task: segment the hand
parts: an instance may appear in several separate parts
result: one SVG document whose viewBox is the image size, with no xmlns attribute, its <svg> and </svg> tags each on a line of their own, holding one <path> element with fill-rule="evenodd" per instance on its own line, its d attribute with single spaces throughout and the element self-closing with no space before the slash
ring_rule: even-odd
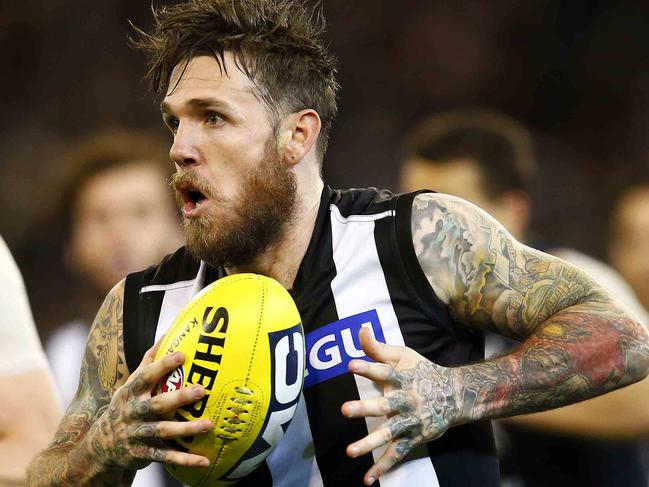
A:
<svg viewBox="0 0 649 487">
<path fill-rule="evenodd" d="M 389 417 L 382 425 L 362 439 L 348 446 L 347 453 L 350 457 L 358 457 L 386 444 L 385 452 L 364 476 L 365 485 L 370 485 L 402 459 L 414 447 L 439 437 L 459 418 L 452 369 L 436 365 L 410 348 L 387 345 L 376 341 L 369 329 L 361 329 L 359 334 L 362 347 L 367 356 L 374 359 L 376 363 L 356 359 L 349 363 L 349 371 L 374 381 L 383 388 L 383 396 L 365 400 L 345 402 L 342 406 L 342 414 L 348 417 L 383 416 Z"/>
<path fill-rule="evenodd" d="M 158 415 L 175 411 L 178 407 L 195 402 L 204 396 L 206 391 L 201 385 L 152 396 L 151 392 L 165 375 L 184 363 L 183 353 L 174 353 L 154 362 L 155 354 L 160 342 L 147 351 L 140 365 L 123 386 L 116 391 L 106 409 L 89 431 L 85 441 L 90 442 L 91 449 L 98 454 L 96 460 L 108 468 L 115 467 L 130 469 L 140 469 L 154 461 L 189 467 L 209 467 L 209 461 L 206 457 L 177 451 L 164 445 L 163 440 L 180 437 L 192 436 L 209 431 L 212 426 L 210 420 L 200 420 L 183 422 L 175 421 L 160 421 Z"/>
</svg>

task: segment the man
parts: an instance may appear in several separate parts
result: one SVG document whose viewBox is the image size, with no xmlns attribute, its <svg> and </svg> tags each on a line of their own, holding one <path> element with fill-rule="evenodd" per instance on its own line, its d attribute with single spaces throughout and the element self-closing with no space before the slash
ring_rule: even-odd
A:
<svg viewBox="0 0 649 487">
<path fill-rule="evenodd" d="M 649 366 L 647 331 L 620 303 L 578 269 L 519 244 L 488 215 L 458 198 L 426 193 L 397 196 L 376 189 L 335 191 L 322 184 L 320 170 L 336 108 L 335 64 L 323 46 L 321 20 L 300 2 L 283 0 L 197 0 L 157 11 L 155 32 L 143 35 L 138 44 L 150 50 L 153 88 L 164 88 L 163 118 L 175 137 L 170 154 L 177 167 L 174 184 L 189 244 L 157 267 L 131 276 L 111 290 L 90 333 L 79 392 L 51 445 L 30 467 L 32 485 L 127 483 L 132 471 L 151 461 L 207 468 L 207 458 L 163 447 L 162 439 L 196 435 L 212 427 L 209 421 L 159 422 L 157 415 L 197 400 L 207 392 L 201 385 L 151 397 L 150 390 L 161 377 L 184 361 L 176 354 L 154 362 L 153 336 L 165 329 L 177 311 L 199 288 L 223 275 L 245 271 L 269 275 L 292 290 L 306 331 L 352 336 L 368 322 L 372 329 L 359 332 L 362 348 L 376 363 L 350 359 L 351 343 L 322 351 L 322 357 L 339 353 L 354 374 L 339 373 L 337 368 L 307 366 L 316 377 L 304 391 L 302 407 L 275 451 L 242 485 L 370 485 L 378 479 L 381 485 L 498 485 L 497 463 L 487 419 L 564 405 L 641 379 Z M 497 359 L 464 365 L 481 358 L 484 329 L 493 329 L 526 340 L 516 352 Z"/>
<path fill-rule="evenodd" d="M 77 389 L 83 353 L 92 320 L 92 316 L 114 284 L 130 273 L 154 264 L 184 243 L 175 204 L 168 191 L 169 173 L 163 144 L 146 132 L 111 129 L 97 132 L 87 137 L 74 148 L 67 158 L 72 171 L 63 194 L 62 217 L 67 238 L 64 251 L 64 261 L 78 282 L 75 293 L 76 319 L 59 327 L 46 343 L 46 352 L 65 407 L 69 405 Z M 138 473 L 134 485 L 140 487 L 161 485 L 164 481 L 162 469 L 157 465 Z"/>
<path fill-rule="evenodd" d="M 641 467 L 637 443 L 630 441 L 649 436 L 649 411 L 646 407 L 646 398 L 649 394 L 649 380 L 644 380 L 628 388 L 582 403 L 542 413 L 506 419 L 501 451 L 504 482 L 517 478 L 526 486 L 538 485 L 603 486 L 609 485 L 646 486 L 646 474 Z M 421 185 L 434 187 L 442 192 L 462 197 L 489 211 L 521 241 L 527 237 L 531 208 L 529 193 L 536 167 L 530 135 L 522 126 L 505 115 L 483 110 L 455 110 L 432 115 L 421 122 L 406 137 L 402 153 L 401 190 L 408 191 Z M 550 248 L 552 253 L 584 269 L 617 295 L 646 323 L 647 314 L 626 282 L 611 268 L 574 250 L 563 248 Z M 505 344 L 491 334 L 487 343 L 499 352 L 518 343 Z M 634 253 L 625 248 L 616 253 L 624 259 Z M 638 262 L 625 267 L 637 269 L 643 265 Z"/>
<path fill-rule="evenodd" d="M 48 442 L 55 430 L 61 416 L 61 408 L 33 320 L 21 275 L 4 241 L 0 238 L 0 325 L 0 386 L 4 392 L 0 408 L 0 486 L 17 486 L 24 485 L 26 467 L 31 460 Z"/>
</svg>

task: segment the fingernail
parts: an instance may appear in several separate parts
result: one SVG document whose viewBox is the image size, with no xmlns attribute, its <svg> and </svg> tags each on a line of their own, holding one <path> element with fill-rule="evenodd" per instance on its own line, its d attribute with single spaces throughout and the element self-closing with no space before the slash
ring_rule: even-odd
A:
<svg viewBox="0 0 649 487">
<path fill-rule="evenodd" d="M 368 477 L 367 481 L 368 485 L 372 485 L 375 481 L 375 478 L 373 477 Z"/>
<path fill-rule="evenodd" d="M 352 416 L 356 411 L 356 406 L 355 406 L 351 404 L 347 405 L 345 409 L 346 411 L 347 416 Z"/>
<path fill-rule="evenodd" d="M 203 431 L 207 432 L 211 430 L 212 426 L 211 422 L 209 420 L 205 420 L 204 422 L 203 420 Z"/>
<path fill-rule="evenodd" d="M 359 447 L 355 446 L 351 446 L 353 447 L 350 447 L 350 452 L 354 457 L 358 455 L 360 450 Z"/>
<path fill-rule="evenodd" d="M 184 356 L 181 351 L 175 354 L 175 362 L 179 364 L 182 364 L 184 361 Z"/>
<path fill-rule="evenodd" d="M 205 460 L 207 459 L 201 461 L 201 466 L 206 468 L 210 466 L 210 464 L 209 460 Z"/>
</svg>

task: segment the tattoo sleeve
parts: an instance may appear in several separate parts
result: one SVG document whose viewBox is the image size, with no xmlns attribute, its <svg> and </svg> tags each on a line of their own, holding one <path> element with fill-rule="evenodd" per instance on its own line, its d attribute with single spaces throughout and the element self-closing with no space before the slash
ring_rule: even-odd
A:
<svg viewBox="0 0 649 487">
<path fill-rule="evenodd" d="M 434 291 L 448 306 L 454 319 L 469 326 L 491 330 L 524 341 L 519 348 L 504 356 L 452 369 L 455 397 L 459 398 L 458 422 L 528 413 L 552 408 L 579 401 L 637 381 L 646 375 L 649 364 L 649 350 L 647 330 L 624 305 L 577 267 L 519 243 L 499 224 L 488 215 L 469 203 L 447 195 L 418 195 L 413 205 L 412 234 L 417 257 Z"/>
<path fill-rule="evenodd" d="M 124 383 L 129 374 L 126 364 L 123 343 L 123 300 L 124 286 L 122 282 L 111 291 L 102 305 L 93 323 L 82 362 L 79 385 L 76 395 L 64 416 L 53 441 L 47 449 L 34 459 L 27 471 L 27 484 L 34 486 L 57 486 L 61 485 L 90 486 L 114 486 L 130 485 L 135 472 L 120 470 L 106 471 L 94 458 L 101 454 L 96 444 L 88 444 L 83 440 L 94 421 L 101 415 L 108 405 L 113 392 Z"/>
</svg>

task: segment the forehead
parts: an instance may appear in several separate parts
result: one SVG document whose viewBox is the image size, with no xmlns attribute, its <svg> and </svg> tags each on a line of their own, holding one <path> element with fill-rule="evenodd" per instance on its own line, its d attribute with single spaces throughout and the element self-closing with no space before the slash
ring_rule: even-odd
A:
<svg viewBox="0 0 649 487">
<path fill-rule="evenodd" d="M 173 108 L 177 105 L 182 104 L 191 99 L 221 98 L 225 101 L 235 104 L 242 104 L 258 102 L 255 96 L 255 88 L 251 81 L 237 66 L 233 55 L 226 51 L 224 55 L 222 67 L 213 56 L 200 56 L 179 62 L 175 67 L 170 78 L 167 92 L 163 102 L 163 106 Z"/>
<path fill-rule="evenodd" d="M 147 194 L 166 194 L 167 189 L 166 174 L 162 168 L 157 166 L 156 162 L 145 160 L 133 160 L 133 161 L 105 169 L 91 175 L 78 187 L 77 203 L 79 207 L 107 198 L 112 199 L 122 197 L 124 193 L 134 192 L 132 196 Z"/>
</svg>

